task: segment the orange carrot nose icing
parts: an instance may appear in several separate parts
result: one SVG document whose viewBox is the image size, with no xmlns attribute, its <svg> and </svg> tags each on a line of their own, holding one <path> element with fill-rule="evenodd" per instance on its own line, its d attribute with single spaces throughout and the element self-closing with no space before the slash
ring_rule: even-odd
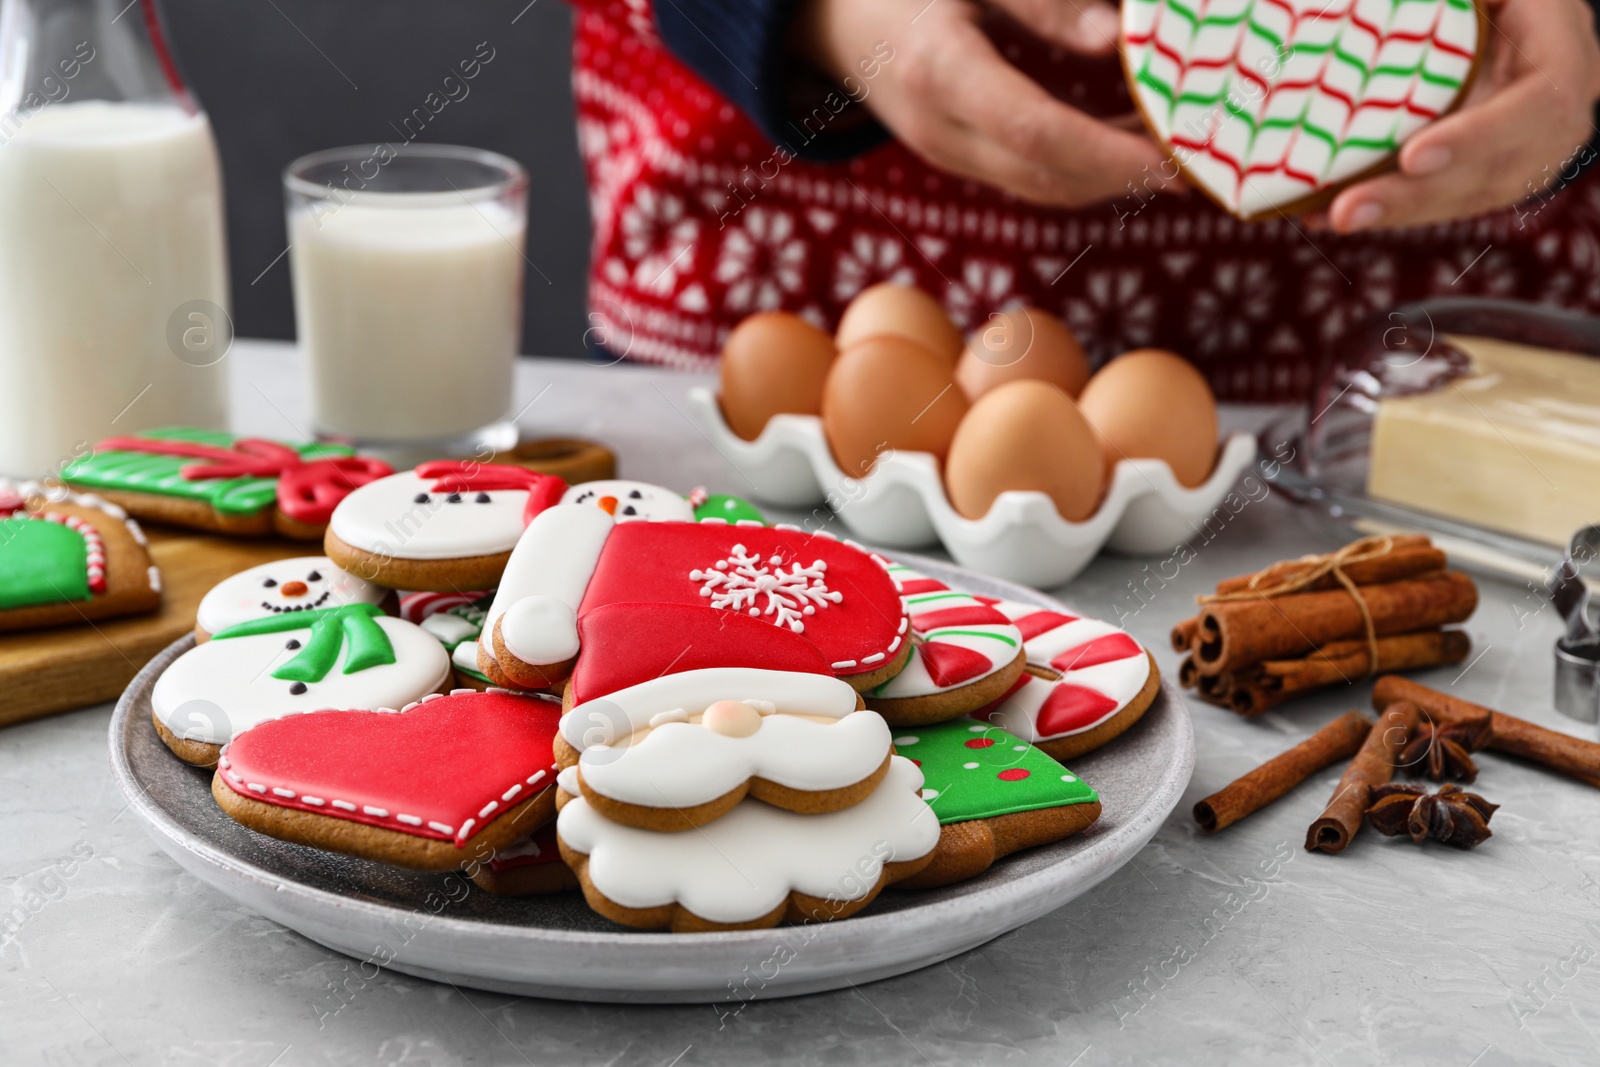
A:
<svg viewBox="0 0 1600 1067">
<path fill-rule="evenodd" d="M 604 496 L 597 499 L 596 504 L 608 514 L 615 514 L 618 501 L 616 497 L 610 496 Z"/>
<path fill-rule="evenodd" d="M 280 594 L 286 597 L 296 597 L 305 595 L 308 591 L 308 587 L 304 582 L 298 581 L 289 581 L 281 585 L 280 590 Z"/>
</svg>

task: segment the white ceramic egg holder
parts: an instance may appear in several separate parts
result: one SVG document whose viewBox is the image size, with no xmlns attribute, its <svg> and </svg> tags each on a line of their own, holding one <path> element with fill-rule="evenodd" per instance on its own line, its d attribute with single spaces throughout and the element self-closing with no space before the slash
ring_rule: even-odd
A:
<svg viewBox="0 0 1600 1067">
<path fill-rule="evenodd" d="M 1214 511 L 1258 452 L 1255 436 L 1235 433 L 1224 441 L 1210 479 L 1193 490 L 1180 485 L 1165 462 L 1145 458 L 1117 463 L 1108 493 L 1096 513 L 1080 523 L 1061 518 L 1049 497 L 1038 490 L 1002 492 L 982 519 L 970 520 L 957 513 L 947 499 L 936 457 L 926 453 L 893 452 L 882 455 L 867 479 L 853 478 L 837 467 L 817 416 L 787 415 L 773 416 L 755 441 L 745 441 L 728 428 L 714 392 L 701 386 L 689 392 L 690 416 L 744 480 L 751 496 L 788 509 L 827 506 L 860 539 L 886 547 L 910 549 L 941 542 L 959 564 L 1001 578 L 1047 589 L 1068 582 L 1104 547 L 1135 555 L 1162 554 L 1193 537 L 1200 522 Z"/>
</svg>

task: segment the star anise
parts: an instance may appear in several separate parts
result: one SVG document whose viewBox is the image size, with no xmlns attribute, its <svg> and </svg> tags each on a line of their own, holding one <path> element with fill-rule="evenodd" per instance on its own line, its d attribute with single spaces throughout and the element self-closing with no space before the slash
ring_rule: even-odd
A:
<svg viewBox="0 0 1600 1067">
<path fill-rule="evenodd" d="M 1498 807 L 1478 795 L 1464 792 L 1452 784 L 1445 784 L 1434 795 L 1419 787 L 1405 783 L 1390 783 L 1370 790 L 1367 820 L 1380 833 L 1390 837 L 1406 832 L 1417 843 L 1429 838 L 1464 849 L 1471 849 L 1492 835 L 1488 822 Z"/>
<path fill-rule="evenodd" d="M 1489 738 L 1492 719 L 1486 715 L 1476 719 L 1459 721 L 1442 726 L 1429 722 L 1423 723 L 1416 734 L 1401 751 L 1398 763 L 1414 776 L 1423 775 L 1436 783 L 1452 779 L 1468 783 L 1475 782 L 1478 768 L 1469 755 L 1483 746 Z"/>
</svg>

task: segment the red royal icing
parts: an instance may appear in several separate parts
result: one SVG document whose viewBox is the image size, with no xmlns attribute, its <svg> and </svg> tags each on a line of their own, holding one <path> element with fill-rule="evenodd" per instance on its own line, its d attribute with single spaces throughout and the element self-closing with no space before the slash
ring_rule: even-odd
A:
<svg viewBox="0 0 1600 1067">
<path fill-rule="evenodd" d="M 295 521 L 310 525 L 322 525 L 328 523 L 335 507 L 354 489 L 392 474 L 392 467 L 380 460 L 368 457 L 351 456 L 326 458 L 288 468 L 280 475 L 277 490 L 277 503 L 280 510 Z"/>
<path fill-rule="evenodd" d="M 580 616 L 606 604 L 644 601 L 707 607 L 710 601 L 701 595 L 702 582 L 691 578 L 691 572 L 710 570 L 740 545 L 765 561 L 776 555 L 784 567 L 824 562 L 827 588 L 843 595 L 841 600 L 804 617 L 803 636 L 815 645 L 835 674 L 844 676 L 876 670 L 896 655 L 908 635 L 900 593 L 882 565 L 865 552 L 835 540 L 789 529 L 733 526 L 717 523 L 622 523 L 610 532 L 580 608 Z M 776 630 L 769 614 L 756 620 Z"/>
<path fill-rule="evenodd" d="M 999 780 L 1006 781 L 1018 781 L 1023 780 L 1029 777 L 1031 773 L 1028 769 L 1019 767 L 1013 767 L 998 772 L 996 776 Z"/>
<path fill-rule="evenodd" d="M 989 657 L 967 648 L 932 640 L 918 646 L 918 652 L 931 680 L 941 688 L 953 687 L 991 672 L 994 666 Z"/>
<path fill-rule="evenodd" d="M 495 490 L 525 490 L 529 493 L 523 515 L 524 525 L 530 523 L 536 515 L 559 502 L 568 487 L 566 482 L 557 476 L 544 474 L 520 466 L 508 464 L 488 464 L 470 460 L 440 460 L 417 465 L 415 472 L 419 477 L 436 479 L 429 491 L 437 493 L 484 492 Z"/>
<path fill-rule="evenodd" d="M 1014 625 L 1019 629 L 1025 641 L 1072 622 L 1077 621 L 1076 617 L 1052 611 L 1037 611 L 1012 621 Z"/>
<path fill-rule="evenodd" d="M 1064 674 L 1071 671 L 1120 660 L 1144 654 L 1142 648 L 1126 633 L 1115 633 L 1103 636 L 1067 650 L 1050 661 L 1050 666 Z"/>
<path fill-rule="evenodd" d="M 917 615 L 914 620 L 914 628 L 923 634 L 941 628 L 975 625 L 1007 625 L 1011 622 L 1000 612 L 990 607 L 981 605 L 970 605 L 933 611 Z"/>
<path fill-rule="evenodd" d="M 1071 733 L 1091 726 L 1115 710 L 1118 702 L 1100 692 L 1080 686 L 1059 682 L 1054 684 L 1050 694 L 1043 703 L 1036 718 L 1036 735 L 1045 738 Z"/>
<path fill-rule="evenodd" d="M 900 588 L 902 595 L 909 596 L 923 593 L 943 591 L 949 587 L 935 579 L 925 578 L 910 579 L 903 582 Z"/>
<path fill-rule="evenodd" d="M 556 769 L 551 747 L 560 715 L 559 702 L 496 691 L 483 693 L 462 690 L 416 703 L 402 712 L 328 710 L 288 716 L 242 731 L 226 746 L 219 767 L 225 783 L 240 795 L 266 803 L 398 831 L 422 838 L 454 841 L 458 846 L 508 809 L 554 784 Z"/>
<path fill-rule="evenodd" d="M 818 674 L 834 674 L 816 646 L 802 636 L 744 615 L 707 610 L 699 606 L 620 602 L 588 610 L 579 619 L 581 656 L 572 676 L 573 702 L 580 703 L 673 673 L 712 668 L 749 668 Z"/>
<path fill-rule="evenodd" d="M 981 749 L 993 746 L 995 743 L 993 739 L 984 737 L 970 739 L 964 742 L 964 747 L 972 749 Z"/>
</svg>

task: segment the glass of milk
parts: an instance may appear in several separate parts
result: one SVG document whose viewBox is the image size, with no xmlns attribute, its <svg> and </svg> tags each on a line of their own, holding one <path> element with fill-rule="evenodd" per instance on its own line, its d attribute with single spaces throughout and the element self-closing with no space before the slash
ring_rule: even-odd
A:
<svg viewBox="0 0 1600 1067">
<path fill-rule="evenodd" d="M 363 448 L 404 460 L 475 454 L 512 448 L 517 437 L 510 415 L 513 369 L 520 337 L 528 181 L 523 167 L 505 156 L 470 148 L 416 143 L 397 148 L 384 144 L 328 150 L 297 160 L 285 172 L 289 240 L 298 335 L 308 370 L 312 415 L 317 433 L 351 440 Z"/>
</svg>

